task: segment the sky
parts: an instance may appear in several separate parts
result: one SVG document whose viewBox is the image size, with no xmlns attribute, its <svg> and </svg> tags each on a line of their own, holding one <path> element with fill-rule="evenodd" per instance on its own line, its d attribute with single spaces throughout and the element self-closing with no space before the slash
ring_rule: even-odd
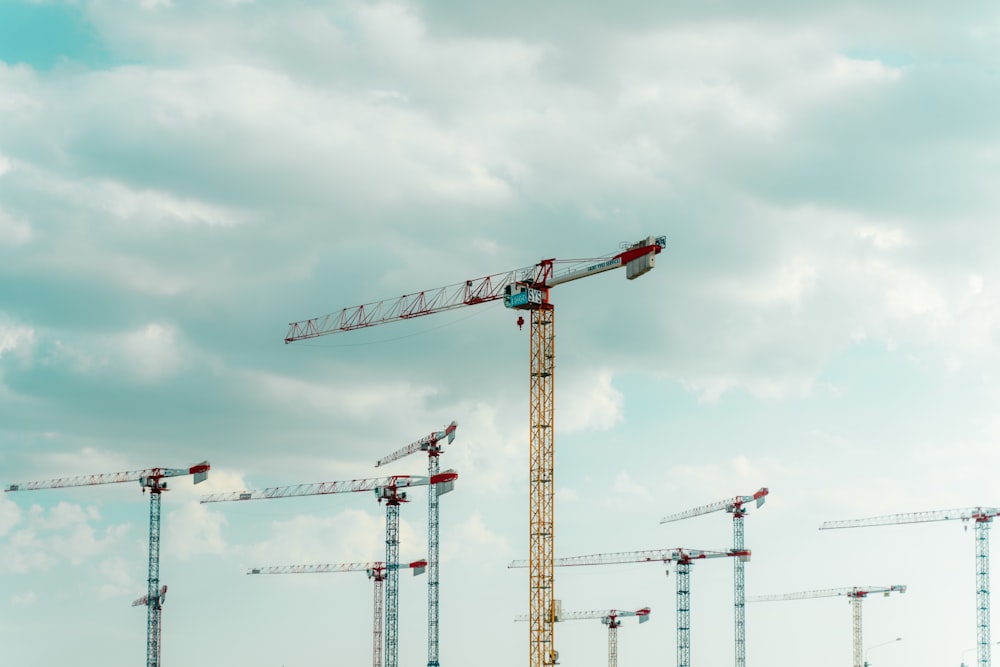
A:
<svg viewBox="0 0 1000 667">
<path fill-rule="evenodd" d="M 162 507 L 163 659 L 166 664 L 286 667 L 371 661 L 372 585 L 362 573 L 246 576 L 250 567 L 383 560 L 385 510 L 365 493 L 201 505 L 202 494 L 427 471 L 421 455 L 375 470 L 375 460 L 452 422 L 460 426 L 441 463 L 460 472 L 454 492 L 441 498 L 441 663 L 493 666 L 527 663 L 527 572 L 506 566 L 528 556 L 528 333 L 499 302 L 285 345 L 288 322 L 531 265 L 541 260 L 600 258 L 651 234 L 668 239 L 652 273 L 630 282 L 618 270 L 555 288 L 556 557 L 663 548 L 728 549 L 732 519 L 723 512 L 661 525 L 666 514 L 769 487 L 767 503 L 746 518 L 747 595 L 903 584 L 907 593 L 864 602 L 864 655 L 873 667 L 973 664 L 977 637 L 973 530 L 957 521 L 820 532 L 822 521 L 998 504 L 999 297 L 1000 11 L 992 2 L 619 2 L 483 3 L 328 0 L 1 0 L 0 5 L 0 484 L 210 462 L 209 480 L 172 479 Z M 0 494 L 0 664 L 122 667 L 145 659 L 145 612 L 130 605 L 146 591 L 148 499 L 134 483 Z M 649 624 L 626 618 L 619 633 L 619 664 L 674 664 L 676 578 L 660 564 L 559 569 L 555 594 L 566 611 L 652 608 Z M 846 597 L 751 603 L 747 609 L 747 664 L 836 666 L 852 660 L 851 611 Z M 712 559 L 692 567 L 691 663 L 723 665 L 733 661 L 732 563 Z M 400 577 L 400 667 L 426 665 L 426 584 Z M 563 665 L 605 665 L 606 629 L 597 620 L 559 623 L 554 640 Z M 426 494 L 418 488 L 401 511 L 401 557 L 426 556 Z"/>
</svg>

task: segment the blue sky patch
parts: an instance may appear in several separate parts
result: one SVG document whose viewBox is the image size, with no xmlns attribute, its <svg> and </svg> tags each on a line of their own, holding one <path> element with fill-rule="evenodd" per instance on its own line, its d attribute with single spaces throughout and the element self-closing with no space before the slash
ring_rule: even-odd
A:
<svg viewBox="0 0 1000 667">
<path fill-rule="evenodd" d="M 107 55 L 99 38 L 78 7 L 59 5 L 41 5 L 19 2 L 0 3 L 0 60 L 10 64 L 26 64 L 41 70 L 48 69 L 61 60 L 66 59 L 94 66 L 107 60 Z"/>
</svg>

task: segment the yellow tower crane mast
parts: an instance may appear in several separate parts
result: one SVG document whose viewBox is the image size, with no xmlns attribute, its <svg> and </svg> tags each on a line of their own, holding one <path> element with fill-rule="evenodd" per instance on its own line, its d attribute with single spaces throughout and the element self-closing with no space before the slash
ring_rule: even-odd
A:
<svg viewBox="0 0 1000 667">
<path fill-rule="evenodd" d="M 634 243 L 624 244 L 618 252 L 599 258 L 584 260 L 545 259 L 532 266 L 469 280 L 451 285 L 348 308 L 291 324 L 285 339 L 287 343 L 389 323 L 502 299 L 507 308 L 529 311 L 530 328 L 529 415 L 530 430 L 529 525 L 529 583 L 530 667 L 540 667 L 556 664 L 558 656 L 553 640 L 555 614 L 553 549 L 554 445 L 554 306 L 550 299 L 550 289 L 558 285 L 623 267 L 630 281 L 655 268 L 655 258 L 665 247 L 665 236 L 649 237 Z M 557 273 L 556 264 L 573 265 Z M 516 323 L 522 327 L 525 319 L 520 315 Z"/>
</svg>

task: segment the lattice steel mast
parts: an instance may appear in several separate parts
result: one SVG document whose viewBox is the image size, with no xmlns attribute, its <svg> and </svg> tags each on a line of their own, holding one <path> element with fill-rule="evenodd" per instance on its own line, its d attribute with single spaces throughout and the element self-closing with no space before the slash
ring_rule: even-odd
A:
<svg viewBox="0 0 1000 667">
<path fill-rule="evenodd" d="M 148 548 L 147 591 L 145 598 L 147 609 L 146 667 L 160 667 L 161 632 L 160 625 L 162 602 L 159 581 L 160 534 L 161 514 L 161 493 L 167 490 L 165 478 L 192 475 L 195 485 L 205 480 L 210 469 L 209 463 L 205 461 L 188 468 L 173 469 L 165 468 L 152 468 L 142 470 L 68 477 L 20 484 L 12 484 L 4 491 L 8 492 L 86 486 L 138 481 L 144 492 L 150 491 L 150 510 Z"/>
<path fill-rule="evenodd" d="M 650 618 L 650 610 L 648 606 L 634 611 L 613 610 L 593 611 L 582 611 L 560 612 L 557 622 L 577 620 L 600 619 L 602 623 L 608 627 L 608 667 L 617 667 L 618 663 L 617 638 L 617 630 L 621 625 L 623 617 L 636 616 L 641 624 L 647 622 Z M 528 615 L 519 615 L 514 617 L 514 621 L 529 621 Z"/>
<path fill-rule="evenodd" d="M 291 323 L 284 341 L 288 343 L 422 316 L 502 299 L 506 307 L 530 311 L 531 345 L 529 417 L 530 454 L 529 537 L 531 564 L 529 579 L 530 638 L 529 643 L 530 667 L 555 664 L 559 655 L 554 647 L 553 628 L 555 605 L 553 567 L 554 518 L 553 511 L 554 484 L 553 397 L 554 365 L 554 308 L 549 299 L 549 289 L 557 285 L 625 266 L 627 279 L 634 279 L 654 269 L 656 256 L 665 248 L 665 237 L 650 237 L 626 246 L 614 255 L 593 260 L 575 260 L 578 266 L 557 275 L 554 271 L 556 259 L 546 259 L 532 266 L 387 300 L 360 305 L 318 317 Z M 523 317 L 519 317 L 518 324 L 523 325 Z"/>
<path fill-rule="evenodd" d="M 975 507 L 958 509 L 927 511 L 878 516 L 859 519 L 830 521 L 821 524 L 820 530 L 930 522 L 950 520 L 973 521 L 975 525 L 976 557 L 976 591 L 978 667 L 991 667 L 991 644 L 989 538 L 989 531 L 993 518 L 1000 515 L 1000 509 L 992 507 Z"/>
<path fill-rule="evenodd" d="M 428 658 L 427 667 L 439 667 L 439 547 L 440 543 L 439 526 L 439 497 L 437 485 L 431 485 L 428 491 Z M 432 433 L 385 457 L 376 462 L 376 468 L 393 462 L 418 451 L 425 451 L 428 455 L 428 476 L 433 477 L 439 473 L 440 457 L 445 448 L 441 441 L 446 439 L 449 444 L 454 441 L 457 425 L 457 421 L 452 421 L 444 430 Z"/>
<path fill-rule="evenodd" d="M 744 520 L 749 502 L 755 502 L 758 509 L 762 506 L 769 492 L 765 486 L 752 495 L 738 496 L 670 515 L 660 520 L 662 524 L 724 510 L 732 515 L 733 523 L 733 551 L 738 552 L 745 550 L 744 533 Z M 734 649 L 736 667 L 746 667 L 745 594 L 745 559 L 735 558 L 734 563 L 734 632 L 735 636 Z"/>
<path fill-rule="evenodd" d="M 453 470 L 446 470 L 433 477 L 402 475 L 371 479 L 312 483 L 248 491 L 230 492 L 202 496 L 201 503 L 254 500 L 356 492 L 374 492 L 379 503 L 386 502 L 386 527 L 385 626 L 385 667 L 398 667 L 398 566 L 399 530 L 399 504 L 407 501 L 406 494 L 402 489 L 420 486 L 439 485 L 439 493 L 446 493 L 452 489 L 458 473 Z"/>
<path fill-rule="evenodd" d="M 677 577 L 677 667 L 691 667 L 690 649 L 691 622 L 690 613 L 690 569 L 693 562 L 698 560 L 733 557 L 749 560 L 751 554 L 750 550 L 722 552 L 676 548 L 674 549 L 646 550 L 639 551 L 588 555 L 554 559 L 554 567 L 573 566 L 604 565 L 647 562 L 654 563 L 676 563 Z M 511 568 L 524 568 L 529 566 L 529 562 L 524 560 L 514 560 L 507 566 Z"/>
<path fill-rule="evenodd" d="M 384 584 L 388 567 L 385 562 L 327 564 L 258 567 L 250 568 L 246 574 L 300 574 L 350 572 L 361 571 L 365 572 L 374 584 L 373 617 L 373 667 L 382 667 L 383 649 L 383 626 Z M 427 566 L 427 560 L 419 560 L 408 563 L 396 563 L 394 569 L 412 569 L 415 576 L 423 573 Z"/>
<path fill-rule="evenodd" d="M 855 587 L 806 591 L 793 593 L 753 596 L 748 598 L 748 602 L 757 602 L 791 600 L 838 596 L 847 596 L 852 604 L 853 652 L 853 667 L 863 667 L 862 618 L 862 601 L 872 593 L 882 593 L 884 597 L 888 597 L 892 592 L 906 593 L 906 585 L 894 585 L 878 587 Z"/>
</svg>

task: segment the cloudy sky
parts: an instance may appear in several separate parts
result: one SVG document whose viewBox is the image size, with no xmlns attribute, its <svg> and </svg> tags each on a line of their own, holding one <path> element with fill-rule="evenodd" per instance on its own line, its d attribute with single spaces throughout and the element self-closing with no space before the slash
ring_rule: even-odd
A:
<svg viewBox="0 0 1000 667">
<path fill-rule="evenodd" d="M 421 456 L 375 471 L 376 459 L 457 419 L 459 435 L 442 460 L 461 474 L 454 493 L 442 498 L 441 661 L 494 667 L 528 662 L 527 628 L 511 619 L 527 611 L 527 574 L 506 564 L 527 555 L 528 334 L 499 303 L 285 346 L 286 323 L 355 305 L 530 265 L 544 258 L 593 258 L 652 234 L 668 237 L 655 271 L 632 283 L 619 271 L 556 288 L 556 556 L 675 547 L 726 549 L 732 522 L 724 512 L 663 526 L 661 516 L 768 486 L 768 503 L 747 517 L 747 593 L 755 595 L 862 585 L 907 584 L 907 593 L 865 602 L 865 645 L 871 665 L 956 665 L 976 659 L 974 533 L 958 522 L 819 532 L 822 520 L 998 504 L 1000 225 L 1000 11 L 992 2 L 626 2 L 484 3 L 329 0 L 2 0 L 0 4 L 0 483 L 211 461 L 211 478 L 198 487 L 179 477 L 164 498 L 161 579 L 171 589 L 162 615 L 166 664 L 266 666 L 365 663 L 371 659 L 371 584 L 361 573 L 246 577 L 247 567 L 383 559 L 384 511 L 367 493 L 202 506 L 205 493 L 426 471 Z M 0 663 L 121 667 L 144 659 L 145 613 L 129 604 L 145 592 L 148 499 L 134 483 L 0 496 Z M 675 649 L 675 581 L 656 564 L 560 570 L 556 592 L 566 610 L 652 607 L 651 623 L 626 622 L 619 636 L 621 664 L 672 664 Z M 747 664 L 836 666 L 851 660 L 851 615 L 846 598 L 754 603 L 747 611 Z M 692 569 L 692 662 L 715 665 L 732 661 L 732 565 L 710 560 Z M 426 665 L 426 586 L 401 577 L 400 666 Z M 604 665 L 607 633 L 597 620 L 557 626 L 556 645 L 566 665 Z M 426 554 L 426 493 L 402 510 L 402 557 Z"/>
</svg>

